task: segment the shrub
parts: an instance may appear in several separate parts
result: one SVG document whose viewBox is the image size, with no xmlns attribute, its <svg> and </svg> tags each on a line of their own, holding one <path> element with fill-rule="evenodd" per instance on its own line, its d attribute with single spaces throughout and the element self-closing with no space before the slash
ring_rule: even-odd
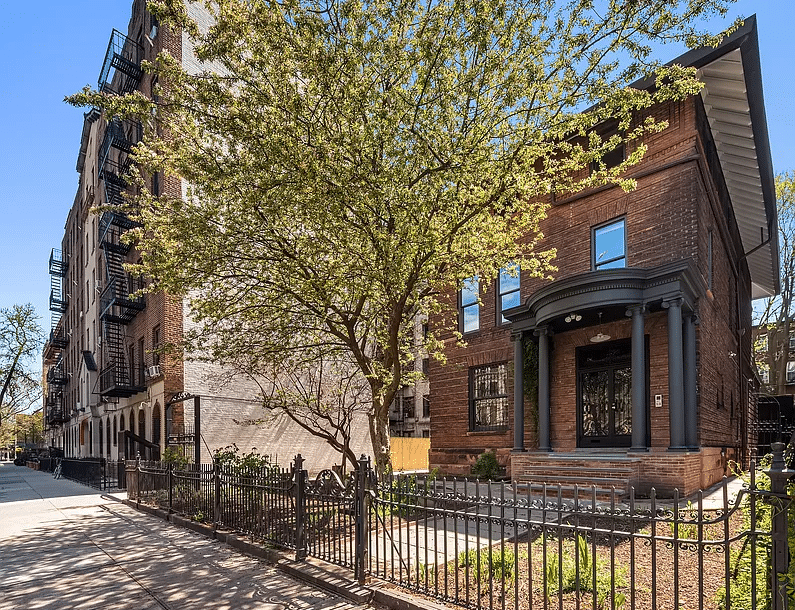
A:
<svg viewBox="0 0 795 610">
<path fill-rule="evenodd" d="M 494 480 L 502 474 L 502 468 L 497 460 L 496 453 L 490 450 L 482 453 L 478 458 L 471 470 L 472 474 L 480 478 L 490 480 Z"/>
</svg>

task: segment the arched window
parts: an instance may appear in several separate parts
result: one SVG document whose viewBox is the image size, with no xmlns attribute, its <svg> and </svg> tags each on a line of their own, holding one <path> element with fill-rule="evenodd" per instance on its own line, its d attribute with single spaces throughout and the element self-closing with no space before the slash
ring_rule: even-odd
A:
<svg viewBox="0 0 795 610">
<path fill-rule="evenodd" d="M 99 440 L 98 453 L 100 457 L 103 453 L 103 426 L 101 420 L 100 421 L 98 427 L 98 436 Z"/>
<path fill-rule="evenodd" d="M 111 450 L 111 422 L 109 417 L 105 422 L 106 436 L 106 453 L 110 458 Z"/>
<path fill-rule="evenodd" d="M 112 442 L 113 446 L 117 446 L 117 419 L 115 415 L 114 414 L 113 421 L 113 431 Z"/>
<path fill-rule="evenodd" d="M 146 415 L 145 410 L 141 409 L 138 415 L 138 435 L 142 438 L 146 438 Z"/>
</svg>

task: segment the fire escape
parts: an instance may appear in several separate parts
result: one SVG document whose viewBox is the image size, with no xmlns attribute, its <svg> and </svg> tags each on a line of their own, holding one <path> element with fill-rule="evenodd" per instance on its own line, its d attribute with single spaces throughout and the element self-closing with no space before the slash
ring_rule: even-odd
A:
<svg viewBox="0 0 795 610">
<path fill-rule="evenodd" d="M 68 306 L 68 298 L 64 291 L 64 283 L 68 267 L 68 262 L 60 250 L 53 249 L 49 261 L 49 271 L 51 278 L 51 289 L 49 301 L 49 305 L 52 315 L 51 330 L 45 356 L 48 360 L 55 363 L 47 370 L 47 392 L 46 401 L 47 423 L 51 425 L 61 424 L 69 419 L 64 409 L 63 388 L 68 382 L 63 359 L 63 350 L 68 346 L 69 338 L 65 330 L 63 314 Z"/>
<path fill-rule="evenodd" d="M 135 293 L 143 288 L 142 279 L 128 274 L 123 265 L 132 246 L 122 239 L 123 233 L 138 225 L 124 212 L 128 207 L 123 195 L 128 186 L 124 179 L 130 162 L 129 156 L 133 146 L 140 140 L 140 126 L 132 121 L 113 118 L 107 124 L 98 157 L 99 176 L 104 184 L 105 208 L 99 222 L 99 242 L 104 255 L 106 283 L 100 298 L 100 317 L 103 335 L 103 363 L 99 380 L 99 393 L 104 397 L 129 397 L 146 389 L 145 383 L 127 356 L 125 328 L 145 306 L 144 297 Z M 136 43 L 114 29 L 99 79 L 99 90 L 114 94 L 123 94 L 136 90 L 141 74 L 140 64 L 141 50 Z"/>
</svg>

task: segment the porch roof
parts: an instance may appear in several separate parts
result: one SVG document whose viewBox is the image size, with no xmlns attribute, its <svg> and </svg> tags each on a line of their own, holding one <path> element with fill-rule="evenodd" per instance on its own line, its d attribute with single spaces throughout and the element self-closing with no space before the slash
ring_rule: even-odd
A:
<svg viewBox="0 0 795 610">
<path fill-rule="evenodd" d="M 694 311 L 697 299 L 706 295 L 707 287 L 691 258 L 664 264 L 654 268 L 623 268 L 592 271 L 560 279 L 546 285 L 528 297 L 523 304 L 505 311 L 504 315 L 511 323 L 511 330 L 515 332 L 533 329 L 540 326 L 551 326 L 554 331 L 562 331 L 597 324 L 597 312 L 602 312 L 604 322 L 624 317 L 627 307 L 640 304 L 647 306 L 651 311 L 660 308 L 664 299 L 683 298 L 683 310 Z M 564 318 L 573 312 L 579 313 L 581 319 L 568 322 Z"/>
</svg>

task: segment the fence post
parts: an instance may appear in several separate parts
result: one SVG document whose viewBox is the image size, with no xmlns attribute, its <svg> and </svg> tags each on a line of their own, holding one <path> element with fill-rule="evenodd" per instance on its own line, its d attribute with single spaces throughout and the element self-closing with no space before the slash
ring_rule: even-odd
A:
<svg viewBox="0 0 795 610">
<path fill-rule="evenodd" d="M 218 456 L 214 454 L 213 459 L 214 496 L 214 511 L 213 532 L 217 531 L 221 518 L 221 497 L 220 462 Z"/>
<path fill-rule="evenodd" d="M 167 474 L 168 496 L 168 513 L 171 514 L 173 513 L 173 473 L 174 463 L 170 461 L 167 465 Z"/>
<path fill-rule="evenodd" d="M 368 545 L 368 520 L 367 485 L 370 473 L 370 458 L 362 454 L 357 463 L 355 493 L 356 493 L 355 508 L 355 578 L 360 585 L 365 585 Z"/>
<path fill-rule="evenodd" d="M 295 525 L 296 529 L 295 533 L 296 547 L 296 562 L 306 558 L 307 554 L 305 543 L 305 494 L 306 472 L 303 468 L 303 459 L 300 453 L 295 457 L 294 464 L 294 476 L 296 519 Z"/>
<path fill-rule="evenodd" d="M 788 538 L 788 525 L 789 501 L 786 497 L 786 486 L 789 479 L 795 472 L 786 468 L 783 456 L 785 443 L 771 443 L 773 459 L 770 469 L 766 471 L 771 481 L 771 491 L 774 495 L 773 499 L 772 534 L 772 559 L 773 569 L 771 574 L 772 610 L 788 610 L 788 599 L 787 590 L 789 561 Z"/>
<path fill-rule="evenodd" d="M 136 475 L 136 508 L 140 510 L 140 494 L 141 496 L 140 489 L 140 451 L 136 455 L 136 465 L 135 469 Z"/>
</svg>

